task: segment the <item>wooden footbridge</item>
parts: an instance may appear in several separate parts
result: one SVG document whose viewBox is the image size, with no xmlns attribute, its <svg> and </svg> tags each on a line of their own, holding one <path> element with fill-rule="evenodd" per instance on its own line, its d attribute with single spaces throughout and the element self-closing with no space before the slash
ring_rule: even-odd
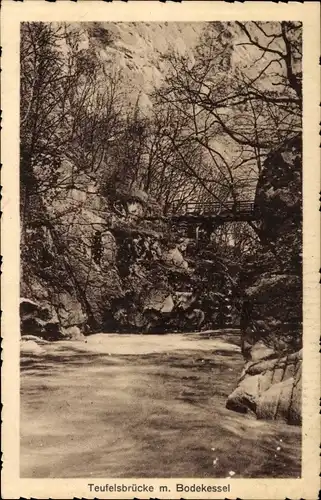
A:
<svg viewBox="0 0 321 500">
<path fill-rule="evenodd" d="M 259 211 L 254 202 L 242 201 L 237 202 L 229 202 L 221 203 L 217 202 L 213 203 L 209 203 L 189 202 L 176 209 L 174 204 L 168 217 L 173 221 L 178 221 L 197 222 L 202 223 L 206 220 L 213 222 L 251 221 L 259 219 Z"/>
<path fill-rule="evenodd" d="M 170 208 L 165 216 L 160 216 L 152 215 L 143 217 L 146 220 L 154 220 L 161 219 L 168 222 L 172 228 L 184 230 L 188 233 L 190 237 L 195 237 L 195 231 L 197 240 L 199 233 L 205 232 L 208 236 L 218 227 L 225 223 L 232 222 L 246 222 L 259 220 L 261 214 L 258 206 L 252 201 L 239 201 L 237 202 L 218 202 L 210 203 L 190 202 L 178 205 L 174 203 Z"/>
</svg>

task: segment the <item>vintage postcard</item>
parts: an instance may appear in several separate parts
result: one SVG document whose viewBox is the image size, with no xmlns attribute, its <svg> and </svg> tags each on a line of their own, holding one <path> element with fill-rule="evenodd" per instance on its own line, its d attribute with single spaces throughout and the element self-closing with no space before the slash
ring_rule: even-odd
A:
<svg viewBox="0 0 321 500">
<path fill-rule="evenodd" d="M 3 0 L 1 20 L 2 70 L 2 290 L 3 498 L 102 499 L 316 499 L 319 491 L 319 411 L 320 379 L 318 341 L 320 326 L 319 265 L 320 245 L 319 202 L 320 178 L 319 119 L 320 79 L 319 71 L 320 9 L 317 4 L 258 2 L 237 3 L 192 1 L 180 3 L 144 2 L 60 1 L 56 2 Z"/>
</svg>

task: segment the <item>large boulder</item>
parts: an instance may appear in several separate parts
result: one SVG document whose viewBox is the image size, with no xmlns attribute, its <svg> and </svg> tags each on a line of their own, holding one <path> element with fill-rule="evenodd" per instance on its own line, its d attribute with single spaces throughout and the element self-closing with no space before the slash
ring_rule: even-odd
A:
<svg viewBox="0 0 321 500">
<path fill-rule="evenodd" d="M 227 401 L 227 408 L 242 413 L 250 413 L 256 415 L 257 418 L 271 420 L 282 420 L 290 424 L 301 424 L 301 382 L 302 360 L 302 351 L 299 352 L 279 359 L 264 359 L 254 362 L 248 362 L 244 370 L 240 380 L 238 386 L 229 397 Z"/>
</svg>

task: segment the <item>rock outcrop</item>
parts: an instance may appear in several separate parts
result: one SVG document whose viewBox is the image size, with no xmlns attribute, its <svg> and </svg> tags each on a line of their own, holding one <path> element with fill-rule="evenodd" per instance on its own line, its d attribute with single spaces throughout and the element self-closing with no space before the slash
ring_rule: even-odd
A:
<svg viewBox="0 0 321 500">
<path fill-rule="evenodd" d="M 23 297 L 21 316 L 21 331 L 23 335 L 33 334 L 48 340 L 56 340 L 62 338 L 79 338 L 83 334 L 100 331 L 141 332 L 191 331 L 223 325 L 228 312 L 225 296 L 230 292 L 229 275 L 219 256 L 209 248 L 206 254 L 191 255 L 189 240 L 169 232 L 167 223 L 160 221 L 150 222 L 144 220 L 144 212 L 157 212 L 158 208 L 146 193 L 131 189 L 128 193 L 116 192 L 110 200 L 81 172 L 81 189 L 72 187 L 61 190 L 54 188 L 43 198 L 34 196 L 33 205 L 36 209 L 24 223 L 21 253 L 22 276 L 21 293 Z M 63 163 L 61 175 L 67 175 L 72 167 L 67 161 Z"/>
<path fill-rule="evenodd" d="M 241 323 L 242 333 L 242 350 L 246 364 L 237 388 L 228 398 L 227 407 L 240 412 L 253 412 L 259 418 L 284 420 L 292 424 L 300 423 L 301 408 L 302 316 L 302 189 L 302 146 L 300 137 L 295 137 L 267 157 L 259 179 L 256 196 L 256 203 L 262 215 L 262 220 L 258 228 L 263 246 L 248 262 L 243 277 L 244 297 Z"/>
<path fill-rule="evenodd" d="M 22 298 L 20 301 L 20 308 L 21 330 L 24 335 L 35 335 L 48 340 L 56 340 L 62 337 L 62 329 L 56 314 L 51 304 L 42 304 L 26 298 Z"/>
</svg>

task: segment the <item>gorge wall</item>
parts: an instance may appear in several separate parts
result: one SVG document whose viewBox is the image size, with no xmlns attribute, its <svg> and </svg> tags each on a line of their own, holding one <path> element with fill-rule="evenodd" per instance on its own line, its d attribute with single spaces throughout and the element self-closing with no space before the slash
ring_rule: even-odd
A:
<svg viewBox="0 0 321 500">
<path fill-rule="evenodd" d="M 233 284 L 227 263 L 209 242 L 200 247 L 195 240 L 186 238 L 184 234 L 170 232 L 168 222 L 148 222 L 143 219 L 144 212 L 157 212 L 157 207 L 144 192 L 134 188 L 124 196 L 124 192 L 118 193 L 118 199 L 109 202 L 94 186 L 88 191 L 89 178 L 82 191 L 74 188 L 48 197 L 49 201 L 35 197 L 33 204 L 35 211 L 41 203 L 41 220 L 37 222 L 36 215 L 26 226 L 22 243 L 21 321 L 23 334 L 35 334 L 47 339 L 74 338 L 80 335 L 97 331 L 144 332 L 190 331 L 224 325 L 229 322 L 232 312 Z M 66 173 L 71 166 L 66 161 L 62 169 Z"/>
<path fill-rule="evenodd" d="M 302 146 L 300 137 L 296 137 L 269 155 L 259 178 L 256 195 L 256 202 L 260 207 L 262 218 L 260 225 L 262 248 L 248 262 L 244 270 L 240 285 L 244 290 L 244 297 L 241 323 L 242 335 L 242 350 L 245 360 L 245 366 L 237 388 L 230 396 L 227 402 L 227 408 L 241 412 L 253 412 L 258 418 L 281 419 L 291 424 L 298 424 L 301 420 L 302 319 Z"/>
</svg>

